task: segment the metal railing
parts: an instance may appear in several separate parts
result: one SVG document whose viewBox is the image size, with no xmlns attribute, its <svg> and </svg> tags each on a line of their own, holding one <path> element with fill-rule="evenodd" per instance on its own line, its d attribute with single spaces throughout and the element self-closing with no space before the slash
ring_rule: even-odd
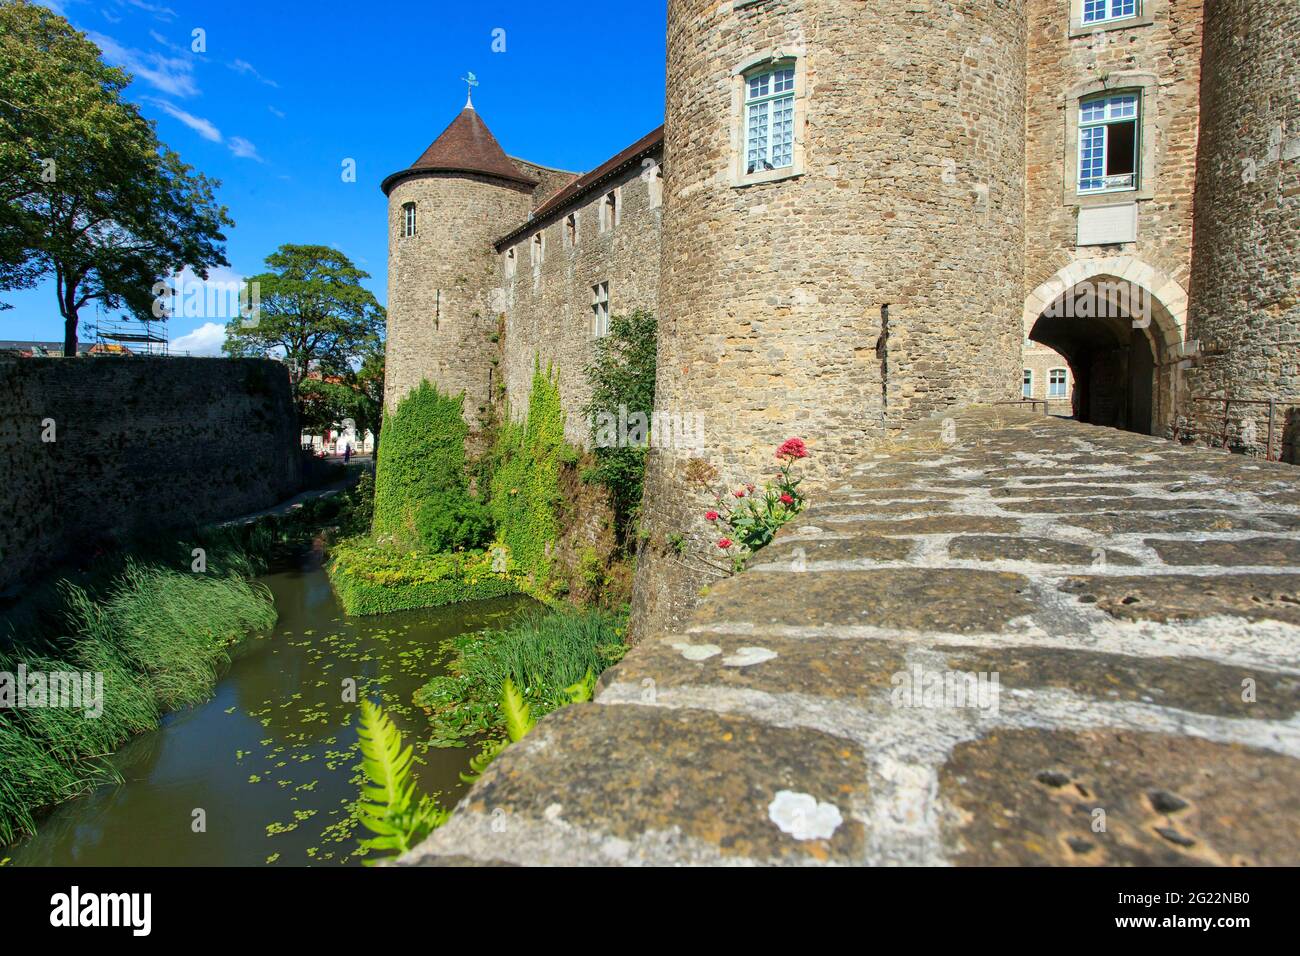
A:
<svg viewBox="0 0 1300 956">
<path fill-rule="evenodd" d="M 1188 397 L 1190 403 L 1222 407 L 1222 416 L 1206 415 L 1203 422 L 1197 417 L 1181 418 L 1175 423 L 1172 438 L 1179 441 L 1201 437 L 1218 447 L 1248 451 L 1250 447 L 1258 447 L 1259 443 L 1244 440 L 1242 435 L 1234 433 L 1232 412 L 1233 406 L 1258 407 L 1262 412 L 1266 409 L 1266 432 L 1263 444 L 1265 460 L 1280 461 L 1285 448 L 1285 418 L 1279 421 L 1279 413 L 1286 409 L 1300 409 L 1300 401 L 1284 401 L 1276 399 L 1250 399 L 1215 397 Z M 1277 454 L 1273 454 L 1276 436 Z M 1236 445 L 1231 444 L 1234 438 L 1239 439 Z"/>
</svg>

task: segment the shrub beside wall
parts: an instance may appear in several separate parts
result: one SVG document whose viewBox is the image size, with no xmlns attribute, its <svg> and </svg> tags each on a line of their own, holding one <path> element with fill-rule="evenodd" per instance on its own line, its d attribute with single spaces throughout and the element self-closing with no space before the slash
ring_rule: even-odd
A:
<svg viewBox="0 0 1300 956">
<path fill-rule="evenodd" d="M 490 552 L 476 551 L 452 553 L 401 552 L 360 538 L 334 546 L 329 574 L 332 584 L 347 613 L 354 615 L 370 615 L 417 608 L 433 607 L 518 593 L 523 583 L 516 574 L 493 571 L 494 555 Z"/>
</svg>

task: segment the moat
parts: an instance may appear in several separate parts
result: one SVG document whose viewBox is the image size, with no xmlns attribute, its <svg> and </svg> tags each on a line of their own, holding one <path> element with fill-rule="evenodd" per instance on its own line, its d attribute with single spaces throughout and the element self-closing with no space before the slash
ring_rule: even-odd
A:
<svg viewBox="0 0 1300 956">
<path fill-rule="evenodd" d="M 249 637 L 237 651 L 234 661 L 205 703 L 167 715 L 158 730 L 135 738 L 110 759 L 122 779 L 59 806 L 38 823 L 38 834 L 0 852 L 14 866 L 65 865 L 357 865 L 358 835 L 350 809 L 358 794 L 357 703 L 344 700 L 344 680 L 355 678 L 358 698 L 379 699 L 417 753 L 417 775 L 421 791 L 441 794 L 444 805 L 453 806 L 465 788 L 459 777 L 474 749 L 421 749 L 429 735 L 426 717 L 411 703 L 412 692 L 439 671 L 438 646 L 453 635 L 507 624 L 533 604 L 524 597 L 370 617 L 344 617 L 315 552 L 296 567 L 261 577 L 274 595 L 279 618 L 273 629 Z"/>
</svg>

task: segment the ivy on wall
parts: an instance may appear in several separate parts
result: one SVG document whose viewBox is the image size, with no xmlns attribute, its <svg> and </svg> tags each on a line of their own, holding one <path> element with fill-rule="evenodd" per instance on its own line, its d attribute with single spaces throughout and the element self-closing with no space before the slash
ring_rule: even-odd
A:
<svg viewBox="0 0 1300 956">
<path fill-rule="evenodd" d="M 591 397 L 583 411 L 588 419 L 596 465 L 583 477 L 605 486 L 610 492 L 614 512 L 615 532 L 620 544 L 627 545 L 628 530 L 636 523 L 641 502 L 648 449 L 644 444 L 609 443 L 601 438 L 602 421 L 616 420 L 639 413 L 649 421 L 654 409 L 657 361 L 657 319 L 652 313 L 639 310 L 627 315 L 612 316 L 608 335 L 596 339 L 591 360 L 585 370 L 591 389 Z"/>
<path fill-rule="evenodd" d="M 547 548 L 558 538 L 560 530 L 557 512 L 560 503 L 559 470 L 566 453 L 563 415 L 557 378 L 549 370 L 544 373 L 538 364 L 534 372 L 527 416 L 523 422 L 513 422 L 507 416 L 500 426 L 493 456 L 490 509 L 496 528 L 497 539 L 508 548 L 515 569 L 531 578 L 535 588 L 544 589 L 550 581 L 552 559 Z"/>
<path fill-rule="evenodd" d="M 418 546 L 433 552 L 479 547 L 491 538 L 490 525 L 485 506 L 470 495 L 465 465 L 465 440 L 467 428 L 462 415 L 463 397 L 449 397 L 425 380 L 400 402 L 385 425 L 384 439 L 377 466 L 373 532 L 376 539 L 385 540 L 401 548 Z"/>
</svg>

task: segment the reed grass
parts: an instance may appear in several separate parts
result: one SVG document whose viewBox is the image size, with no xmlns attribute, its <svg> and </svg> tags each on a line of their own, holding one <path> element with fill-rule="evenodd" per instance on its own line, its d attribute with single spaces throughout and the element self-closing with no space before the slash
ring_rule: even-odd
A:
<svg viewBox="0 0 1300 956">
<path fill-rule="evenodd" d="M 116 774 L 105 758 L 131 736 L 155 728 L 163 712 L 204 700 L 229 659 L 231 645 L 246 633 L 273 626 L 277 614 L 267 589 L 246 579 L 264 567 L 256 551 L 246 548 L 248 532 L 209 531 L 200 535 L 209 568 L 204 574 L 191 571 L 192 542 L 177 543 L 142 555 L 108 557 L 88 569 L 47 582 L 18 605 L 0 614 L 0 671 L 15 673 L 20 662 L 30 671 L 76 671 L 103 674 L 103 713 L 89 720 L 84 711 L 52 707 L 0 709 L 0 845 L 34 829 L 38 810 L 79 794 Z"/>
<path fill-rule="evenodd" d="M 442 646 L 451 655 L 447 674 L 434 677 L 415 694 L 415 702 L 428 710 L 434 727 L 433 744 L 457 747 L 476 735 L 505 727 L 500 707 L 501 688 L 508 677 L 523 694 L 536 718 L 571 702 L 564 689 L 583 679 L 589 670 L 596 676 L 623 656 L 626 613 L 599 609 L 564 609 L 531 613 L 508 628 L 455 637 Z"/>
</svg>

